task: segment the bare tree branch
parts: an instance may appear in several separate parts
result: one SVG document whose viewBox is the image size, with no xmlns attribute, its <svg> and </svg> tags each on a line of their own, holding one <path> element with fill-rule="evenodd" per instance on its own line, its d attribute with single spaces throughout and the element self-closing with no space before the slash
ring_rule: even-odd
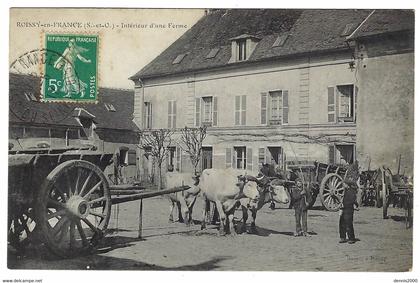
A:
<svg viewBox="0 0 420 283">
<path fill-rule="evenodd" d="M 202 144 L 206 136 L 206 128 L 207 127 L 203 126 L 198 128 L 190 128 L 186 127 L 181 130 L 181 142 L 179 145 L 183 151 L 187 152 L 190 158 L 195 173 L 197 173 L 197 167 L 199 163 L 201 158 L 202 148 Z"/>
</svg>

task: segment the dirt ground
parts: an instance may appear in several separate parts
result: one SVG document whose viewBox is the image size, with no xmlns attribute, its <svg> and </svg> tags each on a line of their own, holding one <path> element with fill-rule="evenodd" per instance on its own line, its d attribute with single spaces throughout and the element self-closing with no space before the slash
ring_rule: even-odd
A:
<svg viewBox="0 0 420 283">
<path fill-rule="evenodd" d="M 196 224 L 188 227 L 181 223 L 168 223 L 169 201 L 164 196 L 143 200 L 143 239 L 137 239 L 139 202 L 132 202 L 113 207 L 111 221 L 109 227 L 110 233 L 95 254 L 71 259 L 57 259 L 46 253 L 43 248 L 31 248 L 22 254 L 17 254 L 13 249 L 9 249 L 8 258 L 8 267 L 14 269 L 82 269 L 105 270 L 208 270 L 257 271 L 408 271 L 412 265 L 412 229 L 406 229 L 402 217 L 404 213 L 403 209 L 389 208 L 390 219 L 382 220 L 382 209 L 370 207 L 362 207 L 360 211 L 355 212 L 354 224 L 356 235 L 361 240 L 353 244 L 338 244 L 338 213 L 322 210 L 318 202 L 309 213 L 308 222 L 310 237 L 293 237 L 294 225 L 294 210 L 277 205 L 275 210 L 271 210 L 267 205 L 258 212 L 257 221 L 258 235 L 245 233 L 234 236 L 218 236 L 217 226 L 208 226 L 207 230 L 200 231 L 199 221 L 201 220 L 202 202 L 198 198 L 193 215 Z M 235 218 L 240 219 L 242 213 L 238 209 L 235 213 Z"/>
</svg>

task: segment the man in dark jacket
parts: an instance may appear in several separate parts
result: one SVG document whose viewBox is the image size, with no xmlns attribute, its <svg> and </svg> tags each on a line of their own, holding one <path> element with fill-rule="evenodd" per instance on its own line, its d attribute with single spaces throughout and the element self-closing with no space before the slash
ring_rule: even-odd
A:
<svg viewBox="0 0 420 283">
<path fill-rule="evenodd" d="M 351 186 L 344 184 L 345 188 L 345 192 L 344 194 L 339 223 L 339 229 L 340 239 L 339 243 L 343 243 L 347 242 L 350 244 L 354 244 L 356 240 L 354 232 L 353 221 L 353 217 L 355 208 L 358 209 L 357 197 L 357 193 L 356 189 Z"/>
</svg>

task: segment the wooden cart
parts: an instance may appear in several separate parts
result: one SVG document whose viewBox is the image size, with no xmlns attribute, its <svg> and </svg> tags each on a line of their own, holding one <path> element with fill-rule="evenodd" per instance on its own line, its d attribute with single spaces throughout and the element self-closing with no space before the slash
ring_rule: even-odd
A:
<svg viewBox="0 0 420 283">
<path fill-rule="evenodd" d="M 316 162 L 295 162 L 288 164 L 287 168 L 302 178 L 304 183 L 310 187 L 312 194 L 312 202 L 310 206 L 314 204 L 319 193 L 321 202 L 324 208 L 330 211 L 338 211 L 344 195 L 343 179 L 344 179 L 347 172 L 347 168 L 343 166 L 331 165 L 322 163 Z"/>
<path fill-rule="evenodd" d="M 136 200 L 184 190 L 190 187 L 185 186 L 158 191 L 143 192 L 138 186 L 133 185 L 117 186 L 110 185 L 103 171 L 112 163 L 113 153 L 102 153 L 86 148 L 65 148 L 61 149 L 35 149 L 16 151 L 9 151 L 8 222 L 8 242 L 19 250 L 31 241 L 42 241 L 51 252 L 61 257 L 69 257 L 87 252 L 98 245 L 99 241 L 105 234 L 109 222 L 112 204 Z"/>
</svg>

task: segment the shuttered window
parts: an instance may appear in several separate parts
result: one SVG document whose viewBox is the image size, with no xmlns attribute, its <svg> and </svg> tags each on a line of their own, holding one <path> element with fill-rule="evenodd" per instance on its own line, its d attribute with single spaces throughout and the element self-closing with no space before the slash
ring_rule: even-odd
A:
<svg viewBox="0 0 420 283">
<path fill-rule="evenodd" d="M 200 127 L 201 125 L 200 117 L 201 115 L 201 98 L 196 98 L 195 101 L 195 125 L 196 127 Z"/>
<path fill-rule="evenodd" d="M 235 125 L 246 125 L 246 95 L 242 95 L 240 96 L 235 96 Z"/>
<path fill-rule="evenodd" d="M 232 149 L 230 148 L 226 148 L 226 152 L 225 157 L 226 168 L 231 168 L 232 166 Z"/>
<path fill-rule="evenodd" d="M 328 122 L 336 122 L 336 110 L 335 88 L 333 87 L 328 87 Z"/>
<path fill-rule="evenodd" d="M 267 119 L 268 97 L 268 93 L 266 92 L 262 93 L 261 94 L 261 123 L 262 125 L 266 125 L 267 123 Z"/>
<path fill-rule="evenodd" d="M 246 147 L 244 146 L 240 146 L 238 147 L 234 147 L 234 168 L 241 169 L 246 169 L 247 161 L 247 154 Z"/>
<path fill-rule="evenodd" d="M 252 148 L 248 147 L 250 148 L 247 148 L 246 153 L 246 169 L 250 171 L 254 170 L 253 169 L 253 159 Z"/>
<path fill-rule="evenodd" d="M 144 128 L 149 129 L 153 128 L 152 127 L 152 103 L 150 102 L 145 102 L 144 105 L 144 113 L 143 118 L 144 124 Z"/>
<path fill-rule="evenodd" d="M 168 101 L 168 128 L 176 128 L 176 101 Z"/>
</svg>

